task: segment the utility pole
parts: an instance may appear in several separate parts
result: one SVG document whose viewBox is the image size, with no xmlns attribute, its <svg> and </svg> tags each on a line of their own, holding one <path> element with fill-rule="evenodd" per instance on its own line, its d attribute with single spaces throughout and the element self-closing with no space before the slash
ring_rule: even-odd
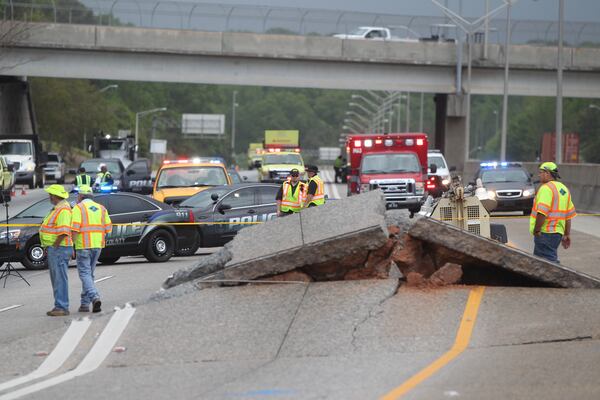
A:
<svg viewBox="0 0 600 400">
<path fill-rule="evenodd" d="M 423 133 L 423 129 L 424 109 L 424 94 L 425 93 L 421 92 L 420 97 L 420 106 L 419 125 L 419 132 Z"/>
<path fill-rule="evenodd" d="M 406 127 L 405 132 L 410 132 L 410 92 L 407 92 L 406 97 Z"/>
<path fill-rule="evenodd" d="M 233 91 L 232 102 L 232 115 L 231 136 L 231 152 L 232 162 L 235 163 L 235 140 L 236 118 L 236 107 L 239 105 L 236 103 L 237 91 L 235 90 Z"/>
<path fill-rule="evenodd" d="M 555 160 L 557 164 L 561 164 L 563 162 L 562 157 L 562 139 L 563 117 L 563 46 L 564 24 L 564 0 L 559 0 L 559 21 L 558 44 L 557 75 L 557 88 L 556 111 L 556 151 Z"/>
<path fill-rule="evenodd" d="M 509 2 L 507 8 L 506 33 L 504 51 L 505 55 L 504 76 L 503 98 L 502 119 L 501 146 L 500 157 L 501 161 L 506 161 L 507 132 L 508 99 L 509 71 L 509 47 L 511 39 L 511 2 Z"/>
</svg>

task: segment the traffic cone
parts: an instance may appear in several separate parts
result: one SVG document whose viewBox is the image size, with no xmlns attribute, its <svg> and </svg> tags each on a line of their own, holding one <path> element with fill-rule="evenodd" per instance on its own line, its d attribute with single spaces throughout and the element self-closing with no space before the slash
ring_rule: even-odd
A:
<svg viewBox="0 0 600 400">
<path fill-rule="evenodd" d="M 26 195 L 27 193 L 25 187 L 27 186 L 23 185 L 22 184 L 22 188 L 21 195 Z"/>
<path fill-rule="evenodd" d="M 13 185 L 13 187 L 11 189 L 10 195 L 11 197 L 15 197 L 16 195 L 15 185 Z"/>
</svg>

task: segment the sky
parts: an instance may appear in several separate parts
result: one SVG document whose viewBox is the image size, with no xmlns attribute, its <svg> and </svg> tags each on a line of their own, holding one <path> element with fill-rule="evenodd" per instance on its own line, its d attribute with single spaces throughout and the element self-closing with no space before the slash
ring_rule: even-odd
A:
<svg viewBox="0 0 600 400">
<path fill-rule="evenodd" d="M 231 4 L 241 4 L 272 6 L 284 6 L 306 8 L 329 9 L 410 15 L 423 15 L 442 16 L 441 11 L 429 0 L 219 0 L 206 0 L 202 1 L 194 0 L 182 0 L 188 2 Z M 556 20 L 558 15 L 558 0 L 518 0 L 513 7 L 513 17 L 518 19 Z M 600 22 L 600 0 L 565 0 L 565 20 Z M 442 4 L 447 1 L 450 8 L 458 12 L 461 2 L 464 16 L 479 17 L 485 13 L 485 0 L 438 0 Z M 501 4 L 503 0 L 490 0 L 491 7 Z"/>
</svg>

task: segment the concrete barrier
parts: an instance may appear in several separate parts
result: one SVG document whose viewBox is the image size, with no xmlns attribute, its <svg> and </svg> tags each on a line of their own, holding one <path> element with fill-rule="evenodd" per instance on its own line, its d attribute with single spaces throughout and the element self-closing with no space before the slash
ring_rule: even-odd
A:
<svg viewBox="0 0 600 400">
<path fill-rule="evenodd" d="M 561 177 L 561 181 L 569 188 L 572 194 L 572 198 L 576 208 L 580 212 L 600 212 L 600 164 L 560 164 L 559 169 Z M 465 166 L 463 174 L 463 181 L 465 184 L 473 180 L 479 166 L 479 162 L 468 162 Z M 533 174 L 533 179 L 537 180 L 537 170 L 539 166 L 540 162 L 522 162 L 523 167 Z"/>
</svg>

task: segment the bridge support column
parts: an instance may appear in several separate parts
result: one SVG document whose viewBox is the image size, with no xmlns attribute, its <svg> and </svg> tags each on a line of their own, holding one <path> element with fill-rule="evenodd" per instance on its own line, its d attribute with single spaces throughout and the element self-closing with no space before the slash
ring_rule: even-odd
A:
<svg viewBox="0 0 600 400">
<path fill-rule="evenodd" d="M 458 95 L 436 94 L 434 98 L 436 111 L 435 132 L 433 143 L 430 143 L 431 147 L 439 149 L 443 152 L 449 166 L 455 166 L 458 171 L 463 171 L 467 154 L 465 139 L 466 125 L 466 96 Z"/>
<path fill-rule="evenodd" d="M 34 134 L 36 130 L 35 123 L 35 118 L 31 101 L 28 82 L 22 77 L 0 77 L 0 134 Z"/>
</svg>

